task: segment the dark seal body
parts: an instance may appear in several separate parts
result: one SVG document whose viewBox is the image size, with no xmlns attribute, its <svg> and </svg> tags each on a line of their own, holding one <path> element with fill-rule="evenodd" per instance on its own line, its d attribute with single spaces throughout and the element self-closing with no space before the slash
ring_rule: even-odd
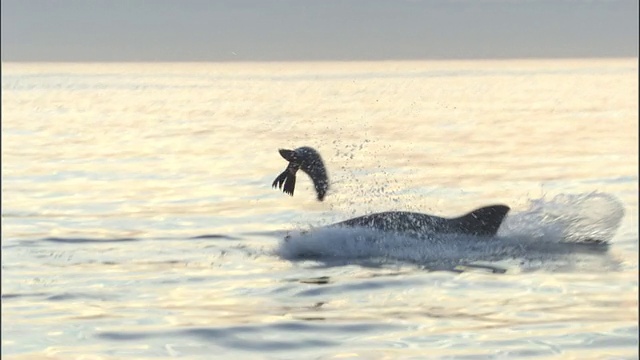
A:
<svg viewBox="0 0 640 360">
<path fill-rule="evenodd" d="M 295 188 L 297 170 L 301 170 L 311 177 L 314 185 L 318 200 L 322 202 L 329 188 L 329 183 L 326 169 L 322 160 L 318 152 L 314 149 L 310 147 L 301 147 L 294 150 L 279 149 L 279 152 L 283 158 L 289 162 L 287 168 L 276 178 L 272 184 L 273 187 L 281 188 L 283 192 L 293 196 Z"/>
</svg>

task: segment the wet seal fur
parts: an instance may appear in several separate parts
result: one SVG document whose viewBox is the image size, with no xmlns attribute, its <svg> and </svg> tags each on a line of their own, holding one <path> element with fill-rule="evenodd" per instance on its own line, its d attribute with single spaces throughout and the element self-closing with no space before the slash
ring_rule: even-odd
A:
<svg viewBox="0 0 640 360">
<path fill-rule="evenodd" d="M 416 212 L 394 211 L 375 213 L 354 218 L 328 226 L 331 227 L 366 227 L 384 231 L 396 232 L 417 235 L 432 233 L 451 233 L 478 236 L 495 236 L 499 228 L 510 209 L 507 205 L 492 205 L 476 209 L 463 216 L 452 218 L 445 218 Z M 287 167 L 273 182 L 271 186 L 281 188 L 283 192 L 293 196 L 295 188 L 297 170 L 301 170 L 310 176 L 314 184 L 318 200 L 323 201 L 329 187 L 327 172 L 321 157 L 315 149 L 305 146 L 293 150 L 279 149 L 280 155 L 289 162 Z"/>
<path fill-rule="evenodd" d="M 285 160 L 289 161 L 287 168 L 272 182 L 272 187 L 278 187 L 285 193 L 293 196 L 295 188 L 297 171 L 301 170 L 307 174 L 313 182 L 318 201 L 323 201 L 326 194 L 329 188 L 329 182 L 326 169 L 322 160 L 318 152 L 314 149 L 310 147 L 301 147 L 294 150 L 283 149 L 279 149 L 279 153 Z"/>
</svg>

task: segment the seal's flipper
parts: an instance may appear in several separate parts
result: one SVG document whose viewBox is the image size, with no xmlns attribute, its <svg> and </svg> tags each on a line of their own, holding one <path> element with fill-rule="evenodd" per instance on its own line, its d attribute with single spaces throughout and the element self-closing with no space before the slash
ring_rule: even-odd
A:
<svg viewBox="0 0 640 360">
<path fill-rule="evenodd" d="M 275 188 L 277 187 L 281 189 L 283 184 L 285 181 L 287 174 L 287 170 L 286 170 L 276 177 L 272 184 L 272 187 Z"/>
<path fill-rule="evenodd" d="M 282 191 L 293 196 L 294 190 L 295 188 L 296 176 L 290 172 L 288 168 L 280 174 L 274 181 L 272 185 L 273 188 L 277 187 L 284 190 Z"/>
<path fill-rule="evenodd" d="M 289 173 L 285 178 L 283 188 L 283 192 L 288 194 L 292 196 L 294 195 L 294 191 L 296 182 L 296 175 L 294 174 Z"/>
<path fill-rule="evenodd" d="M 295 151 L 286 149 L 279 149 L 279 152 L 282 157 L 286 160 L 290 162 L 292 162 L 296 161 L 296 158 Z"/>
<path fill-rule="evenodd" d="M 480 236 L 494 236 L 497 232 L 499 228 L 510 209 L 508 206 L 502 205 L 494 205 L 477 209 L 463 216 L 449 220 L 448 226 L 453 229 L 458 229 L 458 232 L 471 235 Z"/>
</svg>

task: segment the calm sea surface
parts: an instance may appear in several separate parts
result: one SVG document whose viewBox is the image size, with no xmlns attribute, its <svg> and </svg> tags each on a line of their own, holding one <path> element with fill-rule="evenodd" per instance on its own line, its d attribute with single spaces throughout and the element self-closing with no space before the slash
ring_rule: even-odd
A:
<svg viewBox="0 0 640 360">
<path fill-rule="evenodd" d="M 287 359 L 457 359 L 514 358 L 569 359 L 638 359 L 638 59 L 598 60 L 333 63 L 159 64 L 2 64 L 2 359 L 151 359 L 170 358 Z M 320 226 L 376 211 L 407 209 L 451 218 L 495 202 L 512 208 L 495 239 L 443 236 L 421 239 L 357 229 L 324 229 Z M 325 201 L 317 203 L 309 177 L 299 173 L 295 197 L 271 188 L 271 182 L 287 165 L 276 150 L 310 145 L 322 153 L 332 184 Z M 590 237 L 610 242 L 609 248 L 579 244 Z"/>
</svg>

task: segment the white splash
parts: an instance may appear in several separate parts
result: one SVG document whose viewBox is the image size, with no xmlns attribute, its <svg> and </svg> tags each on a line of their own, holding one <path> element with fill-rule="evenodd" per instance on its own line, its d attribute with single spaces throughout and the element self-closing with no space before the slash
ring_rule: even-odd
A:
<svg viewBox="0 0 640 360">
<path fill-rule="evenodd" d="M 290 260 L 314 260 L 326 263 L 358 263 L 364 261 L 375 261 L 379 263 L 406 262 L 433 268 L 452 267 L 463 264 L 516 260 L 520 265 L 553 261 L 574 254 L 604 254 L 624 215 L 623 207 L 615 197 L 601 192 L 575 195 L 559 195 L 550 200 L 538 199 L 530 201 L 529 209 L 508 215 L 496 237 L 486 238 L 453 234 L 433 234 L 417 238 L 401 234 L 379 231 L 366 228 L 331 228 L 325 227 L 292 232 L 281 241 L 275 251 L 278 256 Z"/>
</svg>

